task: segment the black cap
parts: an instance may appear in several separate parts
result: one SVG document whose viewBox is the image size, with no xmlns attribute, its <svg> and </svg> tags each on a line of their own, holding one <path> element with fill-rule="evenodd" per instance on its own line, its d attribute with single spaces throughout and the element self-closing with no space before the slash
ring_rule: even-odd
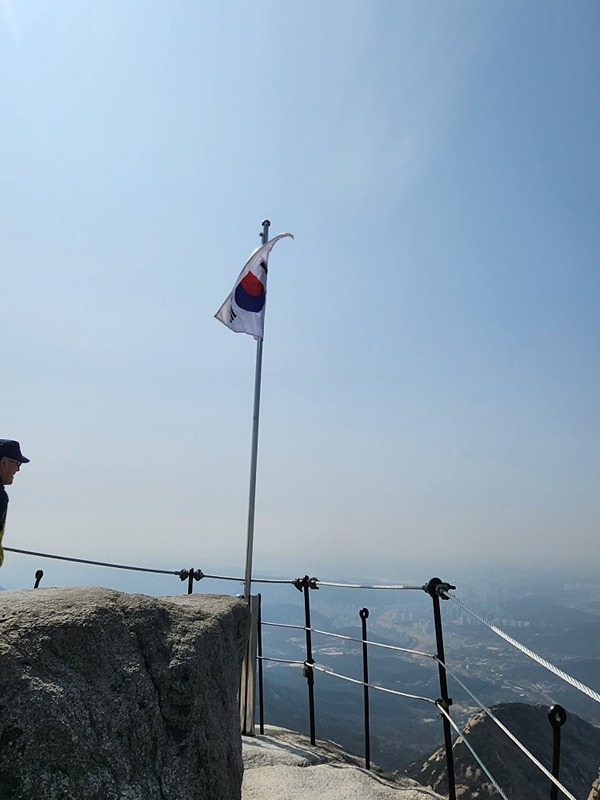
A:
<svg viewBox="0 0 600 800">
<path fill-rule="evenodd" d="M 12 459 L 21 463 L 29 463 L 30 460 L 21 453 L 19 442 L 14 440 L 6 439 L 0 439 L 0 458 L 7 458 Z"/>
</svg>

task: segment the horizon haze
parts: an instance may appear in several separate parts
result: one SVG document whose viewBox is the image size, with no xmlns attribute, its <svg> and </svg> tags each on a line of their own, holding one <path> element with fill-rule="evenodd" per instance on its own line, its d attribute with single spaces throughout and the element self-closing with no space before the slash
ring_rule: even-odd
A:
<svg viewBox="0 0 600 800">
<path fill-rule="evenodd" d="M 90 0 L 46 4 L 0 0 L 0 96 L 2 100 L 0 209 L 3 339 L 2 437 L 17 439 L 29 459 L 10 488 L 5 546 L 118 563 L 198 566 L 209 573 L 225 563 L 242 575 L 245 562 L 255 349 L 252 337 L 231 332 L 213 318 L 270 218 L 270 235 L 291 232 L 271 253 L 265 330 L 254 555 L 254 573 L 294 574 L 297 569 L 406 576 L 406 565 L 419 560 L 450 576 L 452 565 L 489 565 L 495 569 L 559 567 L 584 573 L 596 568 L 600 494 L 600 271 L 600 48 L 600 5 L 590 0 L 497 3 L 333 0 L 290 3 Z M 7 552 L 0 583 L 10 583 L 21 561 Z"/>
</svg>

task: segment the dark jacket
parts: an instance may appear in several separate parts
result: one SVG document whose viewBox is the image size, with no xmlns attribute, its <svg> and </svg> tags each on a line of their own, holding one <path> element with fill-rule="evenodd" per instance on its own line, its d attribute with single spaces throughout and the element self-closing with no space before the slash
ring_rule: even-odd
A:
<svg viewBox="0 0 600 800">
<path fill-rule="evenodd" d="M 2 541 L 4 533 L 7 510 L 9 498 L 4 488 L 4 485 L 0 483 L 0 566 L 2 566 L 4 555 L 2 547 Z"/>
</svg>

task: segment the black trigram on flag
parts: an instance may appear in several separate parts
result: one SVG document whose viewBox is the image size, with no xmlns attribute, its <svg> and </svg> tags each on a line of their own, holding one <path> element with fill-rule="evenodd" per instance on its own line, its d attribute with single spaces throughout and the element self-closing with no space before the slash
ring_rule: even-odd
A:
<svg viewBox="0 0 600 800">
<path fill-rule="evenodd" d="M 235 319 L 237 315 L 233 309 L 232 305 L 231 307 L 230 305 L 229 314 L 229 320 L 231 324 Z"/>
</svg>

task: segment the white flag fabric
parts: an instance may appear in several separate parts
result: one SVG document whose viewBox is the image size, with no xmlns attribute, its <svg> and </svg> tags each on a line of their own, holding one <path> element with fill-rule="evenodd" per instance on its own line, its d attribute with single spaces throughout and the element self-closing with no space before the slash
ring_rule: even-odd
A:
<svg viewBox="0 0 600 800">
<path fill-rule="evenodd" d="M 283 233 L 273 238 L 253 252 L 244 266 L 231 293 L 214 316 L 233 331 L 245 333 L 262 339 L 264 335 L 264 323 L 268 261 L 269 254 L 276 242 L 286 237 L 293 237 L 292 233 Z"/>
</svg>

